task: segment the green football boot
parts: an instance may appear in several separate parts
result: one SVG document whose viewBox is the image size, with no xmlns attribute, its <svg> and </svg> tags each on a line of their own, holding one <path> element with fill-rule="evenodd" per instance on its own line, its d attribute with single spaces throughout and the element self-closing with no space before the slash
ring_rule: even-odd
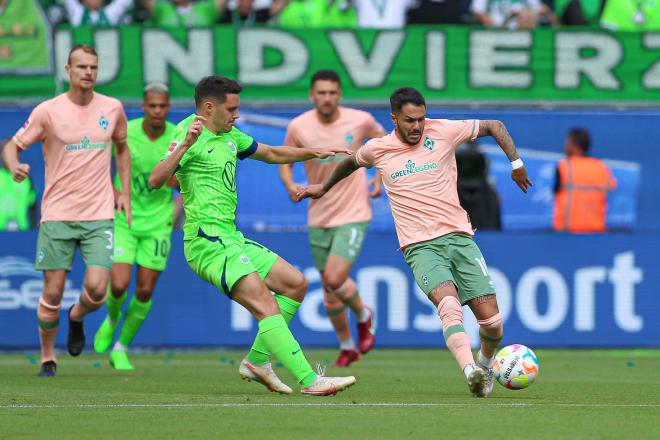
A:
<svg viewBox="0 0 660 440">
<path fill-rule="evenodd" d="M 129 371 L 134 370 L 134 367 L 130 362 L 128 358 L 127 353 L 123 351 L 112 351 L 110 354 L 110 363 L 116 370 Z"/>
<path fill-rule="evenodd" d="M 95 352 L 101 354 L 105 352 L 109 349 L 111 345 L 116 331 L 118 326 L 118 323 L 121 318 L 121 313 L 113 326 L 109 316 L 105 318 L 95 335 L 94 340 L 94 348 Z"/>
</svg>

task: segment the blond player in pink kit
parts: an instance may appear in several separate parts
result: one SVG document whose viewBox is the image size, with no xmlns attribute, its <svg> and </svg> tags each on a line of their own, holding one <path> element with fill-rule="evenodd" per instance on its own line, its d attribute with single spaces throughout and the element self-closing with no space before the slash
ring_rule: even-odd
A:
<svg viewBox="0 0 660 440">
<path fill-rule="evenodd" d="M 493 136 L 512 163 L 512 178 L 524 193 L 532 185 L 510 135 L 499 120 L 467 120 L 459 121 L 426 119 L 426 104 L 421 94 L 413 88 L 403 88 L 394 92 L 390 99 L 394 131 L 382 138 L 371 140 L 354 155 L 344 160 L 323 184 L 313 185 L 299 192 L 298 197 L 320 198 L 340 181 L 361 167 L 376 167 L 382 173 L 384 185 L 390 202 L 400 246 L 420 288 L 425 292 L 436 307 L 442 320 L 444 337 L 447 345 L 465 375 L 471 392 L 478 397 L 486 397 L 491 393 L 493 386 L 492 363 L 497 346 L 502 337 L 502 319 L 484 258 L 472 239 L 473 231 L 467 214 L 459 204 L 456 181 L 455 147 L 465 141 L 488 135 Z M 481 346 L 476 364 L 471 351 L 469 339 L 463 327 L 462 305 L 467 304 L 473 311 L 480 326 Z"/>
<path fill-rule="evenodd" d="M 349 275 L 352 266 L 359 254 L 372 213 L 369 197 L 379 197 L 381 182 L 379 176 L 373 180 L 374 189 L 369 191 L 366 170 L 360 170 L 337 185 L 334 191 L 322 199 L 310 201 L 308 212 L 309 240 L 315 265 L 321 274 L 324 291 L 324 306 L 337 335 L 340 345 L 340 352 L 334 366 L 345 367 L 358 360 L 361 353 L 365 354 L 373 347 L 375 339 L 371 309 L 362 303 L 356 283 Z M 329 70 L 321 70 L 312 75 L 310 97 L 315 107 L 292 120 L 288 127 L 285 144 L 297 147 L 319 149 L 324 146 L 343 144 L 354 151 L 361 147 L 364 141 L 385 134 L 383 127 L 369 113 L 340 106 L 341 92 L 340 78 L 336 72 Z M 331 157 L 321 160 L 312 160 L 304 162 L 308 183 L 321 183 L 332 174 L 342 157 Z M 280 165 L 280 176 L 292 199 L 297 201 L 297 193 L 300 188 L 293 180 L 292 164 Z M 352 338 L 346 308 L 351 308 L 356 317 L 358 329 L 358 347 Z"/>
<path fill-rule="evenodd" d="M 54 350 L 64 286 L 77 246 L 87 267 L 84 280 L 84 287 L 78 302 L 68 310 L 69 330 L 67 347 L 70 354 L 77 357 L 86 345 L 82 319 L 86 314 L 99 308 L 104 302 L 112 264 L 113 240 L 114 198 L 110 174 L 111 146 L 115 143 L 117 168 L 122 180 L 122 187 L 129 189 L 117 196 L 116 209 L 125 212 L 130 225 L 130 154 L 126 143 L 127 123 L 122 104 L 117 100 L 94 92 L 98 68 L 98 56 L 93 48 L 80 44 L 71 50 L 66 67 L 70 82 L 70 90 L 38 105 L 3 151 L 3 161 L 18 183 L 26 178 L 29 172 L 29 165 L 18 162 L 19 151 L 41 141 L 45 165 L 45 186 L 37 247 L 36 269 L 44 272 L 44 286 L 37 313 L 41 348 L 41 376 L 55 376 L 57 362 Z"/>
</svg>

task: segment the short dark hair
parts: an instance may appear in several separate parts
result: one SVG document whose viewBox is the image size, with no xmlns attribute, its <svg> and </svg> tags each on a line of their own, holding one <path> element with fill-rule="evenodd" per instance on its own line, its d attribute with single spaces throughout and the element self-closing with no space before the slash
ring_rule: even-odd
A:
<svg viewBox="0 0 660 440">
<path fill-rule="evenodd" d="M 317 70 L 313 75 L 311 79 L 310 85 L 312 89 L 316 81 L 325 80 L 336 82 L 341 88 L 341 82 L 340 78 L 338 74 L 335 70 Z"/>
<path fill-rule="evenodd" d="M 568 136 L 574 144 L 578 146 L 583 152 L 583 153 L 587 153 L 590 149 L 591 143 L 590 135 L 587 129 L 583 128 L 573 128 L 568 131 Z"/>
<path fill-rule="evenodd" d="M 68 55 L 67 62 L 70 66 L 72 54 L 77 50 L 81 50 L 86 53 L 91 54 L 97 57 L 98 59 L 98 54 L 94 48 L 88 45 L 84 44 L 78 44 L 73 47 L 70 51 Z"/>
<path fill-rule="evenodd" d="M 390 104 L 392 113 L 398 113 L 406 103 L 407 104 L 410 103 L 418 106 L 422 106 L 426 107 L 425 99 L 424 98 L 419 91 L 411 87 L 404 87 L 398 89 L 394 91 L 390 97 Z"/>
<path fill-rule="evenodd" d="M 196 86 L 195 91 L 195 103 L 198 108 L 203 101 L 210 98 L 215 100 L 220 103 L 225 103 L 227 94 L 239 94 L 242 90 L 242 86 L 236 81 L 232 79 L 220 76 L 212 75 L 201 79 Z"/>
</svg>

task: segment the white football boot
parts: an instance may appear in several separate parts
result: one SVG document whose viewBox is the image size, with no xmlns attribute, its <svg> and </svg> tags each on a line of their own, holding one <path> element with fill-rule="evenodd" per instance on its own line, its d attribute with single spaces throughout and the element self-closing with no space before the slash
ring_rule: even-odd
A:
<svg viewBox="0 0 660 440">
<path fill-rule="evenodd" d="M 242 379 L 248 381 L 255 381 L 267 387 L 270 391 L 288 395 L 292 393 L 292 389 L 280 380 L 280 379 L 273 370 L 271 363 L 269 363 L 262 365 L 255 365 L 251 363 L 246 359 L 243 359 L 239 368 L 239 373 Z"/>
<path fill-rule="evenodd" d="M 356 379 L 354 376 L 342 377 L 328 377 L 324 376 L 325 368 L 319 365 L 317 367 L 318 374 L 315 381 L 307 387 L 301 388 L 301 394 L 311 396 L 323 396 L 334 395 L 348 388 L 356 383 Z"/>
</svg>

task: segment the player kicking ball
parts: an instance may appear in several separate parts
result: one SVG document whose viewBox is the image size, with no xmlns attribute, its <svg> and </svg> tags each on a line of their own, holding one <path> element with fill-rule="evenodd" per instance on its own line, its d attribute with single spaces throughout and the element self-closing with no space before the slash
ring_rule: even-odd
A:
<svg viewBox="0 0 660 440">
<path fill-rule="evenodd" d="M 242 87 L 235 81 L 221 76 L 211 76 L 201 79 L 195 90 L 196 113 L 183 120 L 175 129 L 167 156 L 153 170 L 148 184 L 158 189 L 175 173 L 180 184 L 186 218 L 184 226 L 184 254 L 192 270 L 203 279 L 213 284 L 231 299 L 245 307 L 258 320 L 258 332 L 251 350 L 239 367 L 239 374 L 243 379 L 256 381 L 281 394 L 292 394 L 292 389 L 281 381 L 272 368 L 270 361 L 271 354 L 280 361 L 302 386 L 302 395 L 332 395 L 353 385 L 356 381 L 354 377 L 326 377 L 313 371 L 288 326 L 300 305 L 307 290 L 307 282 L 301 272 L 263 245 L 245 238 L 236 228 L 235 213 L 237 204 L 236 177 L 237 159 L 251 158 L 265 162 L 279 164 L 333 156 L 338 152 L 350 153 L 348 150 L 324 150 L 287 147 L 273 147 L 259 143 L 233 126 L 239 117 L 240 94 Z"/>
<path fill-rule="evenodd" d="M 174 126 L 166 120 L 170 107 L 168 87 L 163 84 L 149 84 L 144 88 L 143 105 L 144 117 L 134 119 L 128 122 L 127 137 L 132 160 L 131 204 L 133 216 L 130 228 L 123 213 L 115 212 L 114 236 L 115 242 L 109 294 L 106 301 L 107 315 L 94 337 L 94 348 L 97 353 L 105 353 L 112 344 L 115 333 L 119 328 L 119 336 L 109 356 L 110 364 L 117 370 L 134 370 L 126 351 L 151 310 L 153 290 L 161 272 L 165 269 L 170 248 L 170 238 L 173 226 L 173 207 L 172 186 L 177 185 L 174 178 L 167 186 L 157 189 L 151 188 L 148 183 L 151 171 L 167 151 Z M 136 291 L 129 303 L 121 326 L 122 308 L 128 297 L 127 289 L 130 283 L 133 264 L 137 264 L 137 274 Z M 121 181 L 115 177 L 115 187 L 118 192 L 122 191 Z"/>
<path fill-rule="evenodd" d="M 369 141 L 354 155 L 343 160 L 323 184 L 310 185 L 299 193 L 299 198 L 320 198 L 336 184 L 361 167 L 376 167 L 383 176 L 383 181 L 390 204 L 400 245 L 406 261 L 413 271 L 417 283 L 436 307 L 441 320 L 446 344 L 464 373 L 470 390 L 475 397 L 486 397 L 491 393 L 493 386 L 492 362 L 498 345 L 502 337 L 502 319 L 498 306 L 493 285 L 480 249 L 472 239 L 473 231 L 467 214 L 459 204 L 456 180 L 455 147 L 466 141 L 487 135 L 493 136 L 511 162 L 513 179 L 524 193 L 532 184 L 504 124 L 494 120 L 467 120 L 459 121 L 426 119 L 426 102 L 417 90 L 407 87 L 396 90 L 390 97 L 392 120 L 395 126 L 394 131 L 386 136 Z M 480 326 L 481 346 L 476 363 L 471 351 L 470 342 L 463 326 L 462 307 L 465 303 L 471 308 Z"/>
</svg>

